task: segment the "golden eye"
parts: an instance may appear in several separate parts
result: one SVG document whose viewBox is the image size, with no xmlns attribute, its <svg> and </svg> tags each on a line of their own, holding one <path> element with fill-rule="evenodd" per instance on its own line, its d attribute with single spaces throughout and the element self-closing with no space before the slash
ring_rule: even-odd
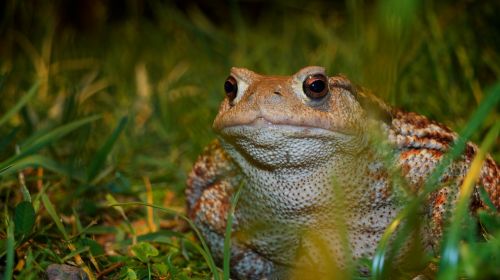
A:
<svg viewBox="0 0 500 280">
<path fill-rule="evenodd" d="M 237 82 L 235 78 L 231 76 L 229 76 L 226 80 L 224 84 L 224 88 L 226 95 L 229 99 L 231 101 L 232 101 L 236 98 L 237 94 L 238 87 L 237 86 Z"/>
<path fill-rule="evenodd" d="M 327 77 L 321 74 L 314 74 L 316 75 L 311 75 L 306 78 L 303 83 L 303 90 L 304 92 L 309 98 L 314 99 L 318 99 L 322 98 L 326 96 L 328 92 L 328 82 Z"/>
</svg>

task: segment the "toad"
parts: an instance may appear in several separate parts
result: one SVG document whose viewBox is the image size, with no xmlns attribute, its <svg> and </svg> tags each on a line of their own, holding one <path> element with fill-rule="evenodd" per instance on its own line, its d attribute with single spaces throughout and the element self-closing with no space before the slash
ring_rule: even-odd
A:
<svg viewBox="0 0 500 280">
<path fill-rule="evenodd" d="M 233 68 L 224 84 L 225 96 L 212 127 L 220 138 L 208 146 L 196 162 L 188 178 L 186 193 L 188 214 L 200 230 L 217 262 L 222 260 L 224 237 L 231 198 L 241 185 L 239 200 L 235 208 L 231 252 L 231 276 L 240 279 L 283 279 L 293 266 L 317 267 L 317 260 L 329 256 L 332 262 L 342 267 L 349 260 L 373 256 L 381 236 L 402 207 L 398 194 L 398 188 L 417 192 L 456 139 L 457 134 L 444 125 L 417 114 L 390 107 L 371 94 L 355 86 L 343 75 L 328 77 L 323 67 L 309 66 L 290 76 L 266 76 L 241 68 Z M 449 204 L 456 200 L 461 184 L 478 149 L 473 143 L 467 143 L 465 153 L 449 166 L 440 181 L 441 187 L 429 196 L 428 203 L 423 208 L 428 226 L 423 230 L 423 241 L 428 248 L 434 248 L 441 236 Z M 471 210 L 487 206 L 478 198 L 479 187 L 483 186 L 495 206 L 500 206 L 499 167 L 489 154 L 485 160 L 472 195 Z"/>
</svg>

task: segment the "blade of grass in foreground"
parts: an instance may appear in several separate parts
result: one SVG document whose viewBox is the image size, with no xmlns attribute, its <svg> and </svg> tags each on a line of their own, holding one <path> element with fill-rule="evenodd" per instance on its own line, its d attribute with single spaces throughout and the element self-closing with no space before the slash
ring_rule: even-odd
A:
<svg viewBox="0 0 500 280">
<path fill-rule="evenodd" d="M 500 81 L 495 86 L 490 89 L 488 94 L 481 103 L 450 150 L 443 158 L 428 178 L 425 184 L 424 189 L 418 196 L 409 203 L 403 209 L 386 229 L 379 243 L 372 262 L 372 274 L 374 279 L 383 279 L 386 274 L 385 267 L 387 259 L 388 247 L 390 239 L 404 219 L 411 217 L 416 217 L 418 210 L 425 201 L 428 195 L 439 187 L 439 180 L 444 173 L 446 169 L 464 150 L 467 141 L 478 128 L 500 100 Z M 398 250 L 402 244 L 393 244 L 394 251 Z M 396 234 L 400 234 L 407 231 L 403 229 Z M 408 223 L 402 225 L 406 227 Z M 400 238 L 395 239 L 400 240 Z"/>
<path fill-rule="evenodd" d="M 14 264 L 15 243 L 14 234 L 14 222 L 10 220 L 6 220 L 8 224 L 7 229 L 6 251 L 7 255 L 6 265 L 4 273 L 4 279 L 12 279 Z"/>
<path fill-rule="evenodd" d="M 444 239 L 444 245 L 443 245 L 439 267 L 438 279 L 457 279 L 458 275 L 459 257 L 459 244 L 462 224 L 465 216 L 467 215 L 471 194 L 476 182 L 479 177 L 483 163 L 487 154 L 497 139 L 500 129 L 500 121 L 488 132 L 479 150 L 474 159 L 461 187 L 456 209 L 449 227 Z"/>
<path fill-rule="evenodd" d="M 231 199 L 230 208 L 228 212 L 227 222 L 224 240 L 223 255 L 223 279 L 226 280 L 230 279 L 230 270 L 231 244 L 231 235 L 235 209 L 241 192 L 243 183 L 242 182 Z"/>
<path fill-rule="evenodd" d="M 186 221 L 193 230 L 200 241 L 202 248 L 196 246 L 197 249 L 204 258 L 213 274 L 214 280 L 221 280 L 219 273 L 212 256 L 211 257 L 210 251 L 203 237 L 193 222 L 187 217 L 173 210 L 159 206 L 141 202 L 130 202 L 126 203 L 120 203 L 107 205 L 111 207 L 118 206 L 138 206 L 136 205 L 151 207 L 172 214 L 176 215 L 182 219 Z"/>
<path fill-rule="evenodd" d="M 479 189 L 479 193 L 481 200 L 493 211 L 491 212 L 496 212 L 500 210 L 494 205 L 485 189 L 481 186 Z"/>
</svg>

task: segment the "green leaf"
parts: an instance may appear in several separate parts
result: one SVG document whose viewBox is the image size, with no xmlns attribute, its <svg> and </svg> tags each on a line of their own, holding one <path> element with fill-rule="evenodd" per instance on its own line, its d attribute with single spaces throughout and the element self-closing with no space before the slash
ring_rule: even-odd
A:
<svg viewBox="0 0 500 280">
<path fill-rule="evenodd" d="M 93 159 L 88 170 L 87 177 L 87 182 L 89 182 L 95 178 L 98 172 L 103 166 L 105 163 L 106 159 L 112 148 L 117 139 L 125 127 L 127 123 L 127 117 L 123 117 L 120 121 L 118 125 L 110 136 L 106 141 L 102 147 L 97 151 L 96 155 Z"/>
<path fill-rule="evenodd" d="M 130 280 L 136 280 L 138 279 L 137 275 L 134 270 L 133 270 L 129 268 L 127 268 L 126 277 L 125 279 Z"/>
<path fill-rule="evenodd" d="M 145 242 L 140 242 L 132 246 L 132 250 L 135 255 L 141 262 L 145 263 L 149 262 L 149 257 L 153 257 L 158 255 L 160 253 L 159 252 L 154 246 L 149 243 Z"/>
<path fill-rule="evenodd" d="M 0 118 L 0 126 L 1 126 L 7 121 L 25 105 L 28 103 L 28 102 L 35 94 L 36 93 L 40 83 L 39 82 L 35 82 L 28 92 L 28 93 L 23 96 L 9 111 Z"/>
<path fill-rule="evenodd" d="M 100 256 L 105 254 L 105 252 L 101 245 L 96 241 L 92 239 L 88 238 L 82 238 L 77 242 L 77 246 L 80 247 L 88 247 L 90 251 L 93 256 Z"/>
<path fill-rule="evenodd" d="M 154 263 L 153 265 L 153 269 L 159 277 L 160 276 L 166 276 L 168 272 L 168 268 L 166 264 L 164 263 Z"/>
<path fill-rule="evenodd" d="M 31 203 L 27 201 L 22 201 L 16 206 L 15 211 L 14 221 L 15 227 L 15 234 L 21 234 L 26 235 L 30 234 L 32 229 L 35 222 L 35 212 L 33 207 Z"/>
<path fill-rule="evenodd" d="M 194 231 L 202 246 L 203 247 L 197 246 L 199 245 L 193 243 L 193 245 L 196 249 L 203 257 L 210 268 L 210 269 L 213 274 L 213 278 L 217 280 L 221 279 L 219 276 L 219 272 L 215 264 L 215 262 L 211 254 L 207 244 L 204 239 L 200 232 L 192 220 L 190 220 L 187 216 L 183 215 L 178 212 L 174 210 L 159 206 L 151 204 L 140 202 L 130 202 L 126 203 L 122 203 L 110 204 L 109 207 L 124 206 L 131 206 L 140 205 L 154 208 L 169 213 L 176 215 L 188 223 L 192 230 Z"/>
</svg>

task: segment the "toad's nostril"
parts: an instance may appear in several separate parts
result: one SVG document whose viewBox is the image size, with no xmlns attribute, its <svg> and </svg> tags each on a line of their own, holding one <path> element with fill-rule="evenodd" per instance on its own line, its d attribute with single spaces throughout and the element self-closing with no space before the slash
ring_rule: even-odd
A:
<svg viewBox="0 0 500 280">
<path fill-rule="evenodd" d="M 281 97 L 281 93 L 278 91 L 274 91 L 273 93 L 277 95 L 280 95 Z"/>
</svg>

